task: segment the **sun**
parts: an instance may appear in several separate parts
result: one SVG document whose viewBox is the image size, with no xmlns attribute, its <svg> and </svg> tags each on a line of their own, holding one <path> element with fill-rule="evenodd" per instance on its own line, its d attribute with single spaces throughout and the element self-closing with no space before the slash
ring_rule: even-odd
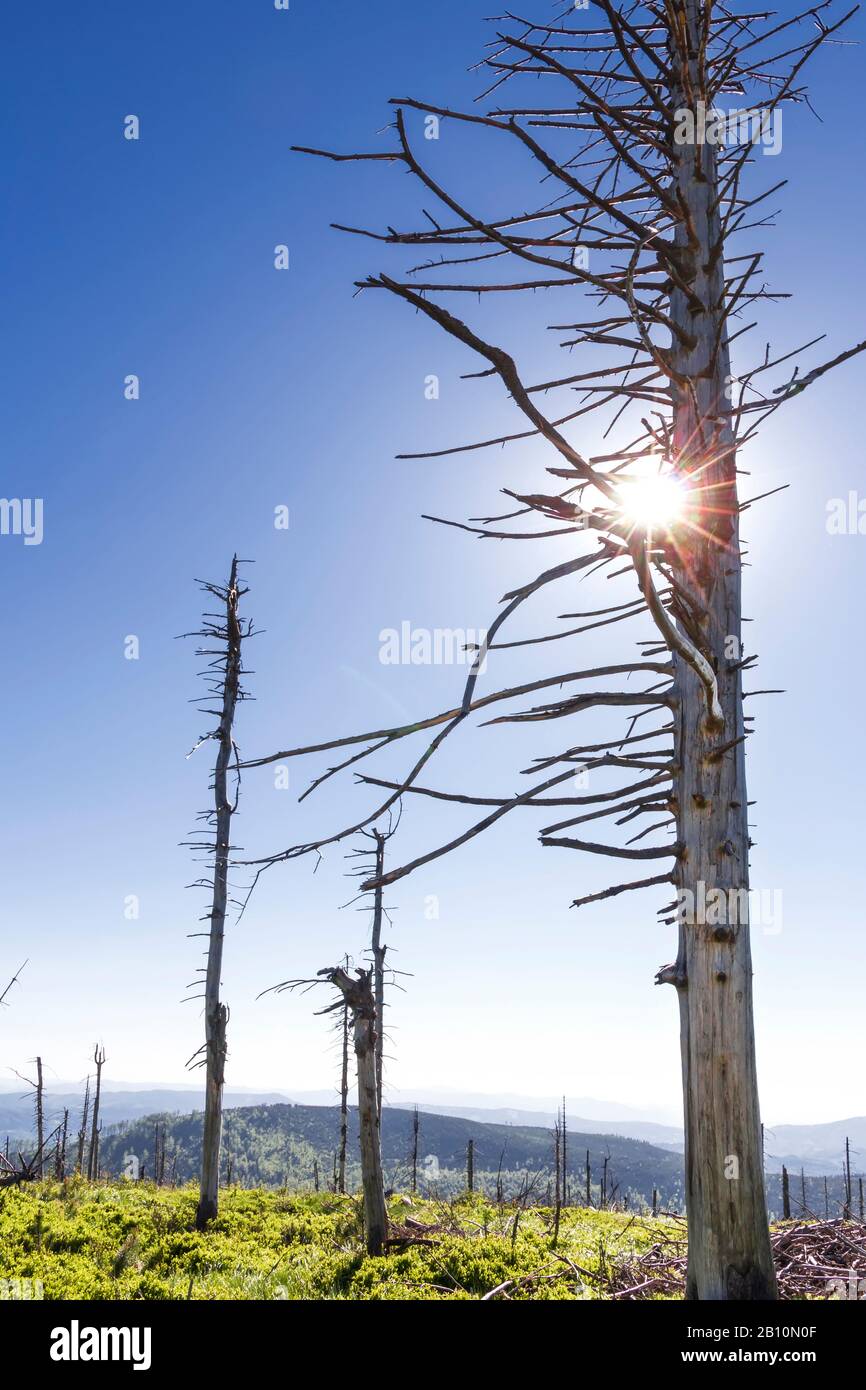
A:
<svg viewBox="0 0 866 1390">
<path fill-rule="evenodd" d="M 683 518 L 684 490 L 681 482 L 671 475 L 653 474 L 622 482 L 619 489 L 622 514 L 632 525 L 643 530 L 668 530 Z"/>
</svg>

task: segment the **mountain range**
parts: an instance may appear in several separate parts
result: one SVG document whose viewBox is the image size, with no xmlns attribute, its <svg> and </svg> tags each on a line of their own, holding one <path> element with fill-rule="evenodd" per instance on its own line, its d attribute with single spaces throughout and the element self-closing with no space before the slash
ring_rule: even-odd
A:
<svg viewBox="0 0 866 1390">
<path fill-rule="evenodd" d="M 852 1171 L 866 1170 L 866 1117 L 861 1116 L 815 1125 L 767 1125 L 765 1131 L 765 1159 L 767 1172 L 780 1172 L 783 1163 L 791 1172 L 817 1176 L 842 1171 L 846 1138 L 850 1141 Z M 551 1098 L 535 1099 L 516 1095 L 490 1096 L 419 1090 L 416 1097 L 392 1101 L 385 1109 L 405 1112 L 417 1105 L 429 1116 L 437 1115 L 488 1126 L 549 1131 L 554 1124 L 557 1102 Z M 584 1098 L 565 1098 L 569 1129 L 585 1137 L 608 1135 L 652 1145 L 667 1152 L 682 1153 L 683 1143 L 682 1129 L 648 1117 L 653 1113 Z M 126 1084 L 102 1089 L 99 1115 L 105 1128 L 155 1115 L 185 1115 L 202 1108 L 202 1094 L 197 1086 Z M 294 1091 L 291 1097 L 281 1092 L 226 1089 L 223 1106 L 228 1110 L 283 1106 L 329 1109 L 334 1105 L 334 1091 Z M 33 1094 L 10 1089 L 0 1091 L 0 1137 L 27 1138 L 33 1134 Z M 46 1128 L 62 1120 L 64 1108 L 70 1111 L 70 1133 L 75 1133 L 80 1123 L 82 1084 L 58 1082 L 45 1096 Z"/>
</svg>

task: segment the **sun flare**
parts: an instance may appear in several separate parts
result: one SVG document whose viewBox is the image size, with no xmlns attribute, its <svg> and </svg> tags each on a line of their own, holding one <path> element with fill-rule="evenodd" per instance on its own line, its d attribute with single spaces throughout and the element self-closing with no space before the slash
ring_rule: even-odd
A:
<svg viewBox="0 0 866 1390">
<path fill-rule="evenodd" d="M 668 529 L 683 517 L 684 493 L 682 484 L 670 475 L 655 474 L 624 482 L 620 489 L 620 500 L 623 516 L 639 529 L 656 530 Z"/>
</svg>

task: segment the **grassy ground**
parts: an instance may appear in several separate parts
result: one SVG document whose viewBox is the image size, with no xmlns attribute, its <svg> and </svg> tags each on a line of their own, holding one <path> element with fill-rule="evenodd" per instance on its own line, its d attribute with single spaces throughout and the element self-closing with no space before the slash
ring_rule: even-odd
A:
<svg viewBox="0 0 866 1390">
<path fill-rule="evenodd" d="M 507 1297 L 522 1299 L 590 1299 L 604 1296 L 610 1274 L 629 1258 L 682 1231 L 674 1222 L 578 1209 L 564 1211 L 558 1244 L 553 1249 L 550 1212 L 538 1208 L 520 1212 L 515 1235 L 515 1208 L 495 1206 L 477 1195 L 448 1203 L 390 1201 L 390 1215 L 394 1232 L 429 1239 L 373 1260 L 361 1254 L 360 1208 L 356 1199 L 323 1194 L 292 1197 L 275 1191 L 230 1189 L 221 1194 L 220 1216 L 205 1235 L 194 1231 L 195 1189 L 159 1189 L 147 1184 L 90 1184 L 74 1180 L 0 1190 L 0 1280 L 38 1280 L 47 1299 L 207 1299 L 372 1300 L 395 1299 L 478 1299 L 505 1284 Z M 407 1219 L 430 1227 L 426 1232 L 406 1225 Z"/>
</svg>

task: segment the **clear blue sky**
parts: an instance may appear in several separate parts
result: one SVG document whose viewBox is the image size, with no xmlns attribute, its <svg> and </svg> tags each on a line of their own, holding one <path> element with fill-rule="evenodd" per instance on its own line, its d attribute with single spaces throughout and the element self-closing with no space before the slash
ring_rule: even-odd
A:
<svg viewBox="0 0 866 1390">
<path fill-rule="evenodd" d="M 561 554 L 479 542 L 421 521 L 422 511 L 462 518 L 499 511 L 498 488 L 541 482 L 536 450 L 492 451 L 429 464 L 396 463 L 394 454 L 498 430 L 514 420 L 496 387 L 458 380 L 475 362 L 385 295 L 352 296 L 355 277 L 395 266 L 384 248 L 328 230 L 331 220 L 380 227 L 418 206 L 406 177 L 389 165 L 343 168 L 289 154 L 291 143 L 381 149 L 392 94 L 468 104 L 478 83 L 465 69 L 481 53 L 489 4 L 325 6 L 302 0 L 277 13 L 269 0 L 25 6 L 7 12 L 4 139 L 13 189 L 2 228 L 6 291 L 3 494 L 44 499 L 44 543 L 2 536 L 4 685 L 2 837 L 3 981 L 26 955 L 31 961 L 2 1018 L 2 1066 L 23 1069 L 38 1050 L 56 1076 L 83 1076 L 95 1037 L 105 1039 L 110 1079 L 178 1081 L 201 1036 L 199 1005 L 179 1002 L 196 966 L 202 894 L 183 889 L 197 874 L 179 843 L 208 799 L 207 749 L 184 759 L 199 732 L 193 647 L 174 638 L 197 623 L 196 577 L 223 577 L 234 550 L 254 560 L 248 609 L 263 629 L 237 734 L 247 757 L 448 707 L 463 683 L 458 669 L 381 665 L 378 634 L 385 627 L 487 627 L 501 595 Z M 748 514 L 750 638 L 763 657 L 756 685 L 787 688 L 787 696 L 755 702 L 759 731 L 750 745 L 757 887 L 783 890 L 783 932 L 754 935 L 760 1066 L 765 1119 L 807 1122 L 863 1112 L 863 607 L 866 537 L 827 535 L 826 500 L 864 488 L 861 358 L 790 405 L 743 461 L 749 494 L 793 486 Z M 576 914 L 570 900 L 614 880 L 617 866 L 536 845 L 539 814 L 528 812 L 393 889 L 395 962 L 410 975 L 392 1009 L 391 1094 L 410 1097 L 415 1086 L 598 1096 L 678 1115 L 678 1025 L 672 992 L 653 988 L 654 971 L 674 955 L 674 931 L 654 925 L 659 896 L 637 895 Z M 784 154 L 766 162 L 768 183 L 787 178 L 778 230 L 763 232 L 773 285 L 797 294 L 765 316 L 778 349 L 827 331 L 827 358 L 862 338 L 862 48 L 831 49 L 817 59 L 810 82 L 819 116 L 786 112 Z M 298 1089 L 329 1085 L 335 1066 L 310 998 L 254 998 L 277 979 L 310 973 L 363 944 L 365 918 L 338 907 L 353 895 L 339 848 L 314 872 L 310 859 L 271 870 L 227 944 L 223 992 L 231 1006 L 229 1084 Z M 325 832 L 366 801 L 346 780 L 301 805 L 265 771 L 246 775 L 237 837 L 254 855 Z M 448 789 L 512 795 L 529 758 L 560 746 L 562 728 L 528 738 L 490 730 L 465 733 L 427 780 Z M 500 211 L 523 208 L 528 192 L 499 159 L 444 127 L 435 158 Z M 486 682 L 597 664 L 633 647 L 636 626 L 503 663 Z M 405 809 L 400 860 L 450 835 L 468 820 L 416 799 Z M 512 343 L 526 315 L 528 374 L 538 379 L 553 349 L 527 333 L 535 308 L 513 307 Z M 588 609 L 611 596 L 604 580 L 574 593 Z M 290 245 L 291 270 L 273 269 L 275 244 Z M 295 792 L 322 763 L 292 766 Z M 128 373 L 141 377 L 141 400 L 123 399 Z M 127 114 L 140 116 L 140 140 L 122 138 Z M 290 507 L 290 531 L 274 530 L 273 509 Z M 440 376 L 440 400 L 424 400 L 424 378 Z M 123 658 L 127 635 L 140 638 L 140 660 Z M 129 894 L 140 897 L 140 920 L 124 919 Z M 439 897 L 439 920 L 425 919 L 427 895 Z"/>
</svg>

